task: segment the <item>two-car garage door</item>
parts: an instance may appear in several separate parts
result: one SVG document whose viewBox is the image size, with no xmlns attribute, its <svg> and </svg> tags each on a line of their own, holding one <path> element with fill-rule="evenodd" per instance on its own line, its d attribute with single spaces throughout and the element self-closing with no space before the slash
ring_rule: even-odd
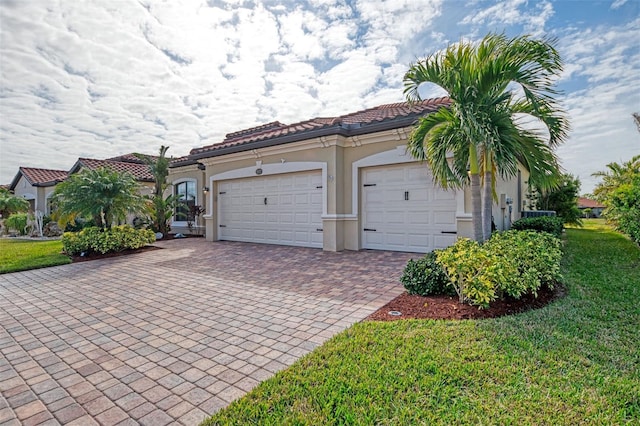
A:
<svg viewBox="0 0 640 426">
<path fill-rule="evenodd" d="M 416 252 L 426 252 L 453 244 L 456 239 L 456 199 L 454 191 L 444 191 L 433 183 L 432 175 L 424 164 L 410 164 L 362 168 L 359 186 L 361 205 L 360 215 L 361 248 Z M 319 170 L 220 181 L 218 185 L 218 239 L 225 240 L 323 248 L 322 209 L 323 203 L 322 174 Z"/>
<path fill-rule="evenodd" d="M 322 224 L 322 179 L 320 170 L 311 172 L 293 173 L 221 181 L 218 186 L 219 225 L 218 238 L 224 240 L 264 243 L 322 248 L 323 239 Z"/>
<path fill-rule="evenodd" d="M 415 252 L 427 252 L 437 248 L 444 248 L 456 242 L 456 199 L 454 191 L 445 191 L 435 184 L 427 166 L 422 164 L 384 166 L 367 168 L 362 171 L 361 195 L 362 205 L 362 248 Z"/>
</svg>

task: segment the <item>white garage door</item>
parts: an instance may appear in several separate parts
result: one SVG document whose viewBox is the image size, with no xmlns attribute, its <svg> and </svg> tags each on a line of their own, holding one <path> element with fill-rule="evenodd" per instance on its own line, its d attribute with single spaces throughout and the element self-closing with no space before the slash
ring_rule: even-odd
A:
<svg viewBox="0 0 640 426">
<path fill-rule="evenodd" d="M 444 248 L 454 243 L 456 239 L 456 200 L 454 190 L 445 191 L 435 184 L 427 166 L 422 164 L 411 164 L 368 168 L 363 169 L 361 189 L 362 193 L 362 213 L 363 223 L 362 236 L 363 248 L 415 252 L 429 252 L 436 248 Z"/>
<path fill-rule="evenodd" d="M 322 248 L 323 239 L 322 224 L 322 180 L 320 171 L 294 173 L 221 181 L 218 186 L 219 220 L 219 239 L 226 240 Z"/>
</svg>

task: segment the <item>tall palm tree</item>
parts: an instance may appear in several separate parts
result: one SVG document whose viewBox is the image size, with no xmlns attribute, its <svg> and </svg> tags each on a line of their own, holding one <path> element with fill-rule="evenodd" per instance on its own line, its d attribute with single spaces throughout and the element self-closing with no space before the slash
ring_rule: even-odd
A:
<svg viewBox="0 0 640 426">
<path fill-rule="evenodd" d="M 415 158 L 427 161 L 437 181 L 445 188 L 461 188 L 470 183 L 472 199 L 473 238 L 481 242 L 490 235 L 492 203 L 495 197 L 494 184 L 496 174 L 508 179 L 517 173 L 519 163 L 529 170 L 531 182 L 541 189 L 554 187 L 559 176 L 559 165 L 553 149 L 565 140 L 569 126 L 562 110 L 553 98 L 555 77 L 562 71 L 562 62 L 552 40 L 537 40 L 524 36 L 510 39 L 503 35 L 489 34 L 478 43 L 460 42 L 413 64 L 404 77 L 405 95 L 409 101 L 421 100 L 419 89 L 425 83 L 433 83 L 444 89 L 451 100 L 451 105 L 420 119 L 409 139 L 408 146 L 410 152 Z M 545 126 L 549 134 L 548 140 L 539 132 L 526 129 L 522 116 L 533 116 Z M 521 95 L 514 92 L 520 87 Z M 483 190 L 481 194 L 481 173 Z"/>
<path fill-rule="evenodd" d="M 167 180 L 169 173 L 169 168 L 170 158 L 166 157 L 166 153 L 170 147 L 162 145 L 159 150 L 159 156 L 154 158 L 140 154 L 135 155 L 148 165 L 151 173 L 154 178 L 154 192 L 152 196 L 147 197 L 149 204 L 148 215 L 150 219 L 152 229 L 165 235 L 169 234 L 170 228 L 171 214 L 176 205 L 176 197 L 172 194 L 164 198 L 164 193 L 168 185 Z"/>
</svg>

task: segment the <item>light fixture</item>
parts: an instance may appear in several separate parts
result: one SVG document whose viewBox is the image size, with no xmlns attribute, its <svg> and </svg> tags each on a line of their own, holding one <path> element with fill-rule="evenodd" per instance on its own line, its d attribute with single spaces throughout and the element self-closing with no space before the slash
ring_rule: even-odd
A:
<svg viewBox="0 0 640 426">
<path fill-rule="evenodd" d="M 206 170 L 206 165 L 202 164 L 204 163 L 197 162 L 196 164 L 199 170 Z"/>
<path fill-rule="evenodd" d="M 209 192 L 209 187 L 205 186 L 203 187 L 203 191 L 205 194 Z"/>
</svg>

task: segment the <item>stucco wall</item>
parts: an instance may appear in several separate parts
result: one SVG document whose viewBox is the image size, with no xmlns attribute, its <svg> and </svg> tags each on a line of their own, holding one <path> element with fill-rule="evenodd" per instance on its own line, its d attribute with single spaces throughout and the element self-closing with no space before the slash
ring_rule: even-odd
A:
<svg viewBox="0 0 640 426">
<path fill-rule="evenodd" d="M 197 165 L 192 165 L 171 169 L 169 181 L 173 183 L 186 179 L 196 180 L 198 194 L 202 195 L 202 187 L 207 185 L 210 189 L 204 200 L 207 240 L 217 241 L 218 222 L 218 182 L 227 179 L 256 177 L 255 169 L 262 168 L 263 176 L 297 170 L 296 165 L 307 168 L 303 170 L 321 169 L 323 173 L 323 185 L 326 191 L 326 205 L 323 214 L 323 244 L 325 250 L 357 250 L 361 249 L 360 190 L 354 184 L 354 179 L 359 180 L 362 169 L 372 165 L 397 164 L 415 161 L 406 152 L 406 144 L 411 128 L 405 128 L 385 131 L 372 134 L 346 138 L 341 136 L 325 137 L 198 160 L 207 167 L 205 171 L 198 170 Z M 511 218 L 507 218 L 508 206 L 504 210 L 498 202 L 494 206 L 494 217 L 501 228 L 519 217 L 518 199 L 518 184 L 516 178 L 506 181 L 500 179 L 496 184 L 497 193 L 513 200 Z M 469 189 L 457 191 L 457 229 L 459 237 L 472 237 L 470 194 Z M 527 176 L 523 174 L 521 181 L 525 181 Z"/>
</svg>

